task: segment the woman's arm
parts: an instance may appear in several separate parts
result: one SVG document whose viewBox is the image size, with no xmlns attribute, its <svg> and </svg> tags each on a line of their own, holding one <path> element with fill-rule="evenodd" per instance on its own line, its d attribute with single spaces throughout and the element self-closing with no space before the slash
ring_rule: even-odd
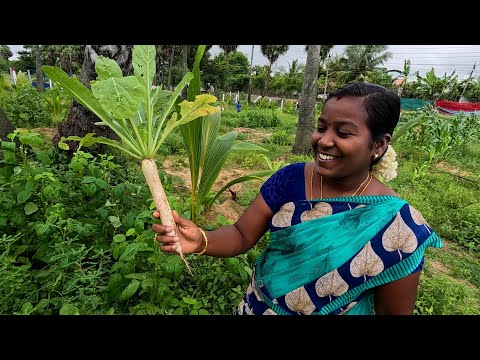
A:
<svg viewBox="0 0 480 360">
<path fill-rule="evenodd" d="M 208 244 L 204 254 L 219 257 L 226 257 L 235 256 L 244 253 L 254 246 L 265 233 L 268 230 L 269 222 L 273 215 L 273 212 L 265 202 L 260 192 L 253 202 L 233 225 L 227 225 L 213 231 L 205 231 L 208 240 Z M 182 249 L 185 254 L 204 251 L 206 244 L 198 227 L 191 221 L 181 217 L 174 213 L 174 218 L 177 224 L 179 232 L 183 235 L 182 244 Z M 162 244 L 161 249 L 165 252 L 174 252 L 176 247 L 176 242 L 180 240 L 178 236 L 173 237 L 166 235 L 171 229 L 161 224 L 152 224 L 152 230 L 157 233 L 156 239 Z M 154 217 L 158 217 L 156 213 L 154 211 Z"/>
<path fill-rule="evenodd" d="M 405 277 L 380 286 L 375 289 L 375 315 L 412 315 L 415 305 L 420 275 L 420 271 L 418 271 Z"/>
</svg>

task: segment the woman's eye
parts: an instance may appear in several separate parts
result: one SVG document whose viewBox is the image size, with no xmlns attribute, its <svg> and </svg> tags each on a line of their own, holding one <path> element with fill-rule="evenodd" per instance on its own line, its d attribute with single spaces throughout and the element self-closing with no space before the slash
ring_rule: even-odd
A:
<svg viewBox="0 0 480 360">
<path fill-rule="evenodd" d="M 325 132 L 326 130 L 326 128 L 324 127 L 317 127 L 317 131 L 321 133 L 321 132 Z"/>
<path fill-rule="evenodd" d="M 342 131 L 338 131 L 338 134 L 339 136 L 344 138 L 349 136 L 350 134 L 348 132 Z"/>
</svg>

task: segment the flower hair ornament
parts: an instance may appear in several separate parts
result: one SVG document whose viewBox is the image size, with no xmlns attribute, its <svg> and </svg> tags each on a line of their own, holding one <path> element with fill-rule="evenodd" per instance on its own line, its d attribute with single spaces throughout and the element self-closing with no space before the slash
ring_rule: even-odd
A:
<svg viewBox="0 0 480 360">
<path fill-rule="evenodd" d="M 373 167 L 372 175 L 373 175 L 383 182 L 387 182 L 393 180 L 397 175 L 397 170 L 398 164 L 396 160 L 397 155 L 395 151 L 391 145 L 389 145 L 386 151 L 383 156 Z"/>
</svg>

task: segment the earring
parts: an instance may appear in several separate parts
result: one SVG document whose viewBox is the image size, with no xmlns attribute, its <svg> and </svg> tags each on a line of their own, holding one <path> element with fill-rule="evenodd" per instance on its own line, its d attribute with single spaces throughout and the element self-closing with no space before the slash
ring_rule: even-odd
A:
<svg viewBox="0 0 480 360">
<path fill-rule="evenodd" d="M 379 156 L 376 152 L 374 155 L 374 160 L 376 160 Z"/>
</svg>

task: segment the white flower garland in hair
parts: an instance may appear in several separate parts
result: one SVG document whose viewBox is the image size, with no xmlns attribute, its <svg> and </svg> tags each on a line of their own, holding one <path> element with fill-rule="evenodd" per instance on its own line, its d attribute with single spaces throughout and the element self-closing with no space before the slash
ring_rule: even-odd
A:
<svg viewBox="0 0 480 360">
<path fill-rule="evenodd" d="M 393 179 L 397 176 L 397 170 L 398 164 L 396 160 L 397 155 L 395 151 L 391 145 L 389 145 L 385 153 L 381 159 L 374 165 L 373 169 L 372 174 L 383 182 L 387 182 Z"/>
</svg>

